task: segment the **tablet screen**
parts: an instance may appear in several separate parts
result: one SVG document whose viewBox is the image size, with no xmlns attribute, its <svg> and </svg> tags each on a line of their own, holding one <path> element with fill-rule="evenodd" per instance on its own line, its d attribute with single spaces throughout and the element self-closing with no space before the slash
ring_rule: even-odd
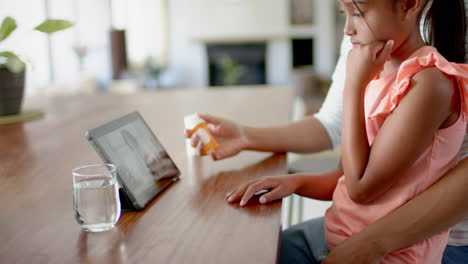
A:
<svg viewBox="0 0 468 264">
<path fill-rule="evenodd" d="M 156 194 L 179 176 L 179 171 L 163 147 L 146 124 L 138 113 L 133 113 L 87 132 L 89 137 L 91 137 L 110 162 L 117 166 L 117 172 L 126 189 L 130 192 L 137 203 L 142 207 Z"/>
</svg>

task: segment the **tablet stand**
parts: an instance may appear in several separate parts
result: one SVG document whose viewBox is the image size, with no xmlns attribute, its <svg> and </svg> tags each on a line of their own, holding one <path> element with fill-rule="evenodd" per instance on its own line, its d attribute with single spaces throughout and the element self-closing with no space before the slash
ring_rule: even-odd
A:
<svg viewBox="0 0 468 264">
<path fill-rule="evenodd" d="M 133 204 L 126 194 L 121 187 L 120 189 L 119 187 L 119 192 L 121 207 L 121 211 L 125 212 L 138 211 L 138 210 Z"/>
</svg>

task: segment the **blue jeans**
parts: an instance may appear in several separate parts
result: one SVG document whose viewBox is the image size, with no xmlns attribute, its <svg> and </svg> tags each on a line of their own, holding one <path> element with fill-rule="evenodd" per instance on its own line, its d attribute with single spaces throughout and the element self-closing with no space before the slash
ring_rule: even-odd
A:
<svg viewBox="0 0 468 264">
<path fill-rule="evenodd" d="M 324 217 L 321 217 L 298 224 L 291 227 L 282 232 L 280 244 L 280 249 L 279 264 L 288 264 L 292 263 L 297 264 L 319 264 L 326 258 L 329 253 L 325 240 L 324 225 Z"/>
<path fill-rule="evenodd" d="M 464 264 L 468 263 L 468 246 L 452 246 L 448 245 L 445 250 L 443 255 L 442 264 Z"/>
</svg>

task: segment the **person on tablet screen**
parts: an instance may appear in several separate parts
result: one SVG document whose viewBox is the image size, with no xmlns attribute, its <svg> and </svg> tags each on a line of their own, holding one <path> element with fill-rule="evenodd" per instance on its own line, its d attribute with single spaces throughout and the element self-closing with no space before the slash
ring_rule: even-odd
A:
<svg viewBox="0 0 468 264">
<path fill-rule="evenodd" d="M 155 153 L 154 155 L 146 153 L 144 149 L 133 134 L 126 130 L 122 130 L 121 133 L 126 143 L 136 154 L 140 160 L 144 162 L 145 165 L 148 169 L 151 175 L 153 175 L 155 181 L 167 178 L 173 178 L 177 173 L 177 171 L 173 165 L 166 151 L 163 150 Z"/>
</svg>

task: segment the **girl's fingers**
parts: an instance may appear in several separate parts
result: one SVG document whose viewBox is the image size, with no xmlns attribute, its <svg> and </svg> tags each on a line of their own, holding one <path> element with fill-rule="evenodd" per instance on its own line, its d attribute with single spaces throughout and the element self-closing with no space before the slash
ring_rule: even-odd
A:
<svg viewBox="0 0 468 264">
<path fill-rule="evenodd" d="M 231 203 L 234 202 L 239 201 L 240 199 L 243 195 L 247 189 L 250 185 L 256 182 L 257 181 L 253 181 L 243 185 L 243 186 L 236 190 L 229 193 L 230 194 L 227 198 L 227 201 Z"/>
<path fill-rule="evenodd" d="M 390 41 L 387 41 L 382 49 L 381 48 L 380 54 L 377 59 L 378 59 L 378 61 L 382 63 L 389 59 L 390 58 L 394 43 L 394 41 L 392 40 L 388 40 Z"/>
<path fill-rule="evenodd" d="M 285 197 L 285 195 L 280 188 L 276 188 L 261 196 L 259 200 L 262 204 L 281 199 Z"/>
<path fill-rule="evenodd" d="M 257 192 L 261 190 L 268 189 L 276 187 L 275 181 L 274 183 L 273 180 L 265 179 L 264 180 L 251 184 L 246 190 L 240 202 L 240 206 L 244 206 L 251 198 Z"/>
</svg>

